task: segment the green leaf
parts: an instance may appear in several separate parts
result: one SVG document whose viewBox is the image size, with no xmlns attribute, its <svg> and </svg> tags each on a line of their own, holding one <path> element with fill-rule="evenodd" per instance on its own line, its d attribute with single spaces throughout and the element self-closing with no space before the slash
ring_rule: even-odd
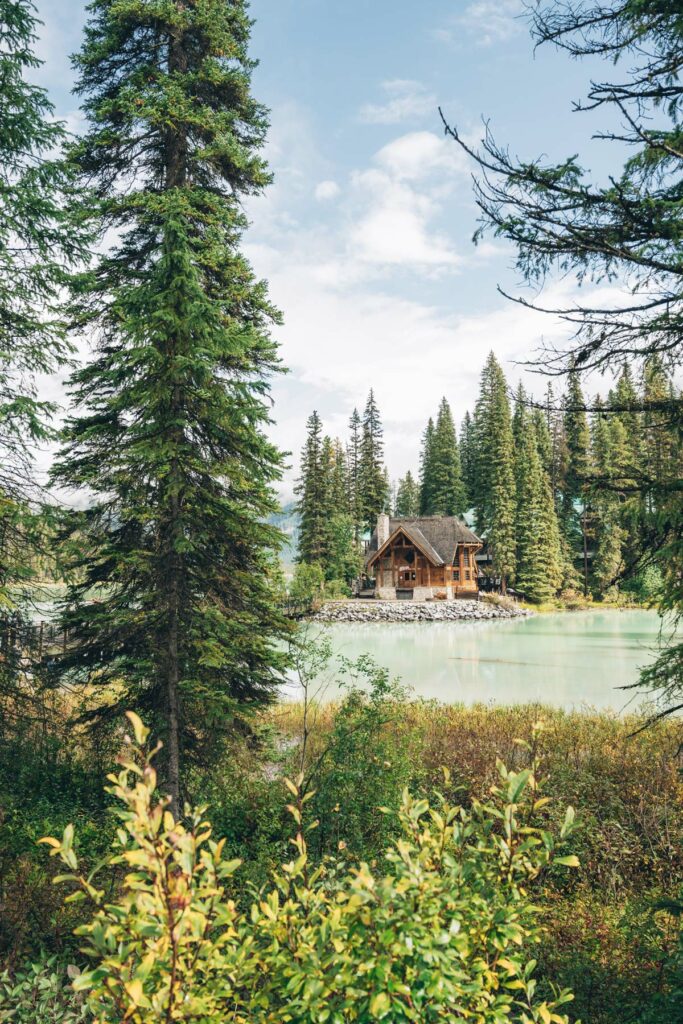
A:
<svg viewBox="0 0 683 1024">
<path fill-rule="evenodd" d="M 377 1019 L 382 1019 L 388 1014 L 391 1008 L 391 1001 L 389 995 L 385 992 L 381 992 L 372 997 L 369 1007 L 370 1015 Z"/>
<path fill-rule="evenodd" d="M 139 716 L 133 711 L 130 710 L 125 712 L 126 716 L 132 724 L 136 743 L 140 746 L 144 745 L 149 735 L 150 730 L 144 726 Z"/>
<path fill-rule="evenodd" d="M 554 863 L 558 865 L 561 865 L 569 867 L 580 867 L 580 861 L 576 855 L 568 855 L 555 858 Z"/>
</svg>

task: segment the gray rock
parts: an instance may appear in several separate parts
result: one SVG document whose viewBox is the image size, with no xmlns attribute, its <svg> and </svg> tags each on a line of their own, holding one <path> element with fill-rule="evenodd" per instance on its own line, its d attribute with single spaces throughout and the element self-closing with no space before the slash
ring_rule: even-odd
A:
<svg viewBox="0 0 683 1024">
<path fill-rule="evenodd" d="M 506 608 L 486 603 L 467 600 L 436 601 L 427 603 L 421 602 L 368 600 L 350 600 L 348 601 L 328 601 L 313 617 L 314 621 L 331 623 L 338 622 L 380 622 L 475 621 L 526 617 L 534 613 L 518 607 Z"/>
</svg>

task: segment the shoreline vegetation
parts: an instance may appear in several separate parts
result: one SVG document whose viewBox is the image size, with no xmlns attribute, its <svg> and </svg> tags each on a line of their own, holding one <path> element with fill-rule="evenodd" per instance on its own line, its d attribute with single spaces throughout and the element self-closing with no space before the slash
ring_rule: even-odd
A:
<svg viewBox="0 0 683 1024">
<path fill-rule="evenodd" d="M 681 921 L 664 899 L 676 890 L 683 865 L 683 778 L 680 771 L 680 730 L 674 720 L 638 734 L 642 716 L 590 711 L 565 712 L 538 704 L 466 707 L 413 699 L 367 658 L 339 667 L 346 686 L 339 701 L 322 705 L 313 699 L 277 705 L 254 716 L 247 736 L 234 738 L 229 751 L 230 771 L 215 767 L 194 775 L 189 789 L 209 805 L 214 838 L 225 842 L 225 858 L 243 861 L 230 877 L 229 892 L 240 914 L 247 911 L 258 891 L 263 902 L 274 871 L 292 856 L 291 794 L 284 779 L 295 779 L 306 798 L 302 811 L 306 838 L 309 869 L 316 870 L 332 857 L 330 881 L 365 862 L 377 877 L 391 869 L 385 855 L 399 837 L 396 814 L 406 788 L 416 800 L 433 800 L 435 790 L 466 810 L 491 800 L 491 787 L 499 784 L 498 762 L 519 774 L 535 762 L 544 793 L 533 822 L 547 834 L 559 832 L 568 805 L 576 808 L 576 827 L 565 851 L 580 864 L 571 870 L 551 867 L 530 884 L 529 897 L 537 908 L 540 931 L 527 952 L 535 961 L 539 998 L 552 998 L 552 985 L 573 990 L 574 1001 L 565 1008 L 571 1019 L 597 1024 L 639 1024 L 675 1020 Z M 108 851 L 116 827 L 111 796 L 103 794 L 101 777 L 123 750 L 120 739 L 102 750 L 84 730 L 70 728 L 73 696 L 56 696 L 47 736 L 37 727 L 1 747 L 0 797 L 5 813 L 0 825 L 4 905 L 11 909 L 0 928 L 0 942 L 11 967 L 31 956 L 36 964 L 33 980 L 17 970 L 0 978 L 0 1008 L 21 1006 L 16 994 L 20 985 L 27 1001 L 51 991 L 54 1003 L 84 1014 L 72 1019 L 89 1021 L 80 995 L 72 994 L 66 965 L 87 969 L 71 932 L 90 918 L 88 904 L 62 904 L 63 891 L 52 883 L 60 868 L 35 841 L 44 835 L 59 836 L 74 821 L 79 865 L 88 870 Z M 55 959 L 44 966 L 40 952 Z M 20 1023 L 35 1020 L 27 1010 Z"/>
</svg>

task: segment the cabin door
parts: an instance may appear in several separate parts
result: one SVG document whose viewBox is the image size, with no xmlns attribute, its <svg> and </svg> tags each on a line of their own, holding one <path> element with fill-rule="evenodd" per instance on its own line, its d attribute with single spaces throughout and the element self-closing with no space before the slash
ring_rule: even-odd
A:
<svg viewBox="0 0 683 1024">
<path fill-rule="evenodd" d="M 418 585 L 416 578 L 416 570 L 413 568 L 403 566 L 399 571 L 398 576 L 398 588 L 403 589 L 413 589 Z"/>
</svg>

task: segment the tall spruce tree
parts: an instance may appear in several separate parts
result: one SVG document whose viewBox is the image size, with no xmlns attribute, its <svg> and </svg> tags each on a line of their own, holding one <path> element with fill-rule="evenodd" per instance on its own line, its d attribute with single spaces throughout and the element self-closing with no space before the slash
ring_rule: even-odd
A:
<svg viewBox="0 0 683 1024">
<path fill-rule="evenodd" d="M 81 553 L 64 618 L 73 640 L 61 667 L 75 680 L 93 682 L 105 695 L 97 711 L 108 716 L 119 707 L 138 710 L 164 739 L 164 784 L 177 808 L 185 759 L 192 753 L 217 753 L 217 744 L 240 709 L 272 700 L 286 662 L 280 642 L 289 631 L 275 604 L 271 577 L 280 535 L 266 520 L 275 507 L 271 486 L 281 473 L 281 455 L 266 438 L 268 379 L 280 366 L 269 328 L 279 318 L 238 247 L 246 221 L 241 200 L 262 191 L 271 179 L 260 153 L 267 130 L 266 110 L 250 96 L 249 20 L 244 0 L 204 0 L 200 3 L 94 0 L 75 68 L 88 128 L 74 155 L 84 183 L 94 189 L 99 229 L 114 241 L 76 291 L 76 320 L 98 338 L 95 359 L 73 376 L 76 415 L 70 420 L 54 478 L 63 485 L 90 490 L 93 504 L 72 522 Z"/>
<path fill-rule="evenodd" d="M 420 515 L 432 515 L 434 506 L 434 472 L 433 465 L 435 428 L 433 418 L 430 417 L 422 436 L 420 456 L 419 487 L 419 503 Z"/>
<path fill-rule="evenodd" d="M 358 410 L 354 408 L 349 424 L 349 437 L 347 447 L 348 503 L 350 515 L 354 525 L 354 536 L 358 545 L 363 529 L 363 517 L 361 505 L 360 476 L 361 447 L 362 437 L 362 422 Z"/>
<path fill-rule="evenodd" d="M 583 581 L 584 595 L 588 594 L 589 587 L 588 564 L 588 536 L 590 524 L 589 485 L 591 440 L 585 401 L 576 369 L 569 371 L 564 418 L 564 448 L 565 462 L 562 477 L 562 497 L 561 520 L 564 538 L 574 560 L 580 554 L 583 564 Z"/>
<path fill-rule="evenodd" d="M 390 496 L 390 490 L 384 464 L 383 430 L 379 411 L 372 388 L 368 396 L 362 419 L 362 430 L 358 476 L 359 482 L 360 506 L 363 525 L 368 529 L 373 529 L 379 514 L 387 509 Z"/>
<path fill-rule="evenodd" d="M 516 485 L 519 486 L 521 477 L 525 471 L 525 433 L 530 428 L 531 422 L 528 413 L 526 393 L 521 382 L 519 382 L 515 394 L 512 421 L 512 428 L 514 451 L 515 477 Z"/>
<path fill-rule="evenodd" d="M 503 591 L 514 577 L 516 564 L 516 542 L 515 537 L 516 497 L 513 432 L 505 376 L 492 351 L 482 372 L 479 397 L 476 405 L 473 429 L 476 456 L 474 470 L 477 529 L 480 535 L 485 538 L 491 551 L 494 570 L 500 577 Z"/>
<path fill-rule="evenodd" d="M 32 448 L 51 435 L 50 418 L 54 407 L 38 399 L 35 382 L 38 374 L 54 372 L 68 357 L 64 318 L 59 296 L 70 267 L 82 257 L 84 238 L 70 211 L 71 180 L 67 166 L 56 155 L 66 142 L 64 126 L 53 119 L 54 110 L 44 90 L 29 81 L 40 62 L 34 52 L 37 27 L 34 5 L 28 0 L 0 0 L 0 610 L 13 605 L 17 585 L 31 573 L 37 492 L 32 463 Z"/>
<path fill-rule="evenodd" d="M 330 484 L 330 504 L 334 514 L 350 515 L 349 498 L 350 487 L 349 486 L 347 457 L 341 441 L 337 437 L 332 444 L 332 466 Z"/>
<path fill-rule="evenodd" d="M 519 441 L 516 451 L 517 473 L 517 503 L 516 526 L 517 540 L 516 563 L 516 585 L 531 601 L 542 602 L 551 599 L 559 590 L 563 576 L 559 526 L 551 492 L 550 480 L 542 464 L 532 417 L 526 409 L 518 403 L 515 413 L 516 427 L 519 432 Z"/>
<path fill-rule="evenodd" d="M 467 410 L 461 425 L 459 445 L 463 485 L 465 490 L 467 508 L 471 508 L 474 503 L 474 493 L 475 489 L 474 476 L 475 453 L 474 448 L 474 434 L 471 414 Z"/>
<path fill-rule="evenodd" d="M 565 449 L 564 420 L 561 409 L 556 400 L 553 385 L 549 382 L 546 388 L 544 403 L 544 416 L 550 440 L 550 452 L 549 473 L 552 491 L 556 508 L 559 514 L 560 508 L 561 494 L 560 487 L 565 461 Z"/>
<path fill-rule="evenodd" d="M 594 526 L 595 557 L 593 563 L 593 577 L 598 596 L 604 596 L 615 586 L 623 566 L 626 531 L 622 528 L 621 517 L 620 497 L 616 487 L 608 488 L 602 486 L 595 488 L 592 498 Z M 610 480 L 615 484 L 619 477 L 624 444 L 624 428 L 618 419 L 599 411 L 594 416 L 591 428 L 592 464 L 595 474 L 600 481 Z M 596 409 L 600 410 L 601 402 L 598 396 L 595 403 Z"/>
<path fill-rule="evenodd" d="M 542 466 L 551 483 L 551 495 L 552 493 L 553 459 L 552 439 L 547 424 L 545 413 L 541 409 L 535 408 L 532 414 L 532 427 L 534 431 L 537 445 Z M 554 494 L 553 496 L 553 504 L 555 503 Z"/>
<path fill-rule="evenodd" d="M 396 496 L 395 509 L 395 515 L 402 517 L 410 517 L 419 515 L 419 497 L 420 499 L 419 487 L 410 470 L 408 470 L 404 477 L 399 479 Z"/>
<path fill-rule="evenodd" d="M 297 509 L 299 517 L 298 561 L 308 563 L 322 563 L 325 556 L 327 519 L 329 512 L 328 476 L 325 471 L 324 460 L 325 454 L 321 420 L 317 411 L 313 411 L 307 422 L 307 433 L 301 457 L 300 474 L 295 490 L 298 496 Z"/>
<path fill-rule="evenodd" d="M 440 404 L 430 450 L 430 458 L 427 470 L 431 477 L 429 482 L 430 508 L 427 514 L 448 516 L 461 515 L 466 509 L 466 496 L 461 474 L 460 457 L 452 412 L 445 397 Z"/>
</svg>

